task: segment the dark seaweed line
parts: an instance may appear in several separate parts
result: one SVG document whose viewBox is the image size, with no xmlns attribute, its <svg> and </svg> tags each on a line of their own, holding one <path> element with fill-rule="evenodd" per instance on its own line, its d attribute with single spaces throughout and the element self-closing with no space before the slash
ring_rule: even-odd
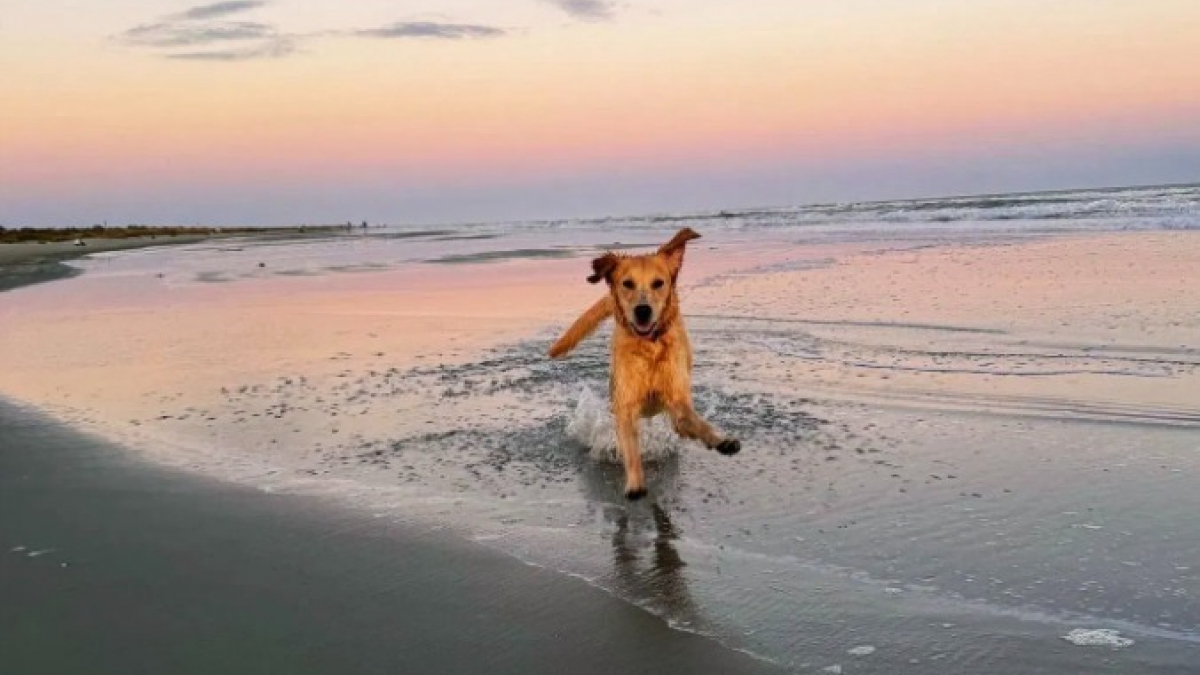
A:
<svg viewBox="0 0 1200 675">
<path fill-rule="evenodd" d="M 973 409 L 976 413 L 1018 416 L 1043 416 L 1038 413 L 1048 413 L 1086 421 L 1192 428 L 1200 428 L 1200 410 L 1165 407 L 1147 407 L 1114 405 L 1048 397 L 1034 397 L 961 393 L 950 395 L 910 388 L 893 389 L 889 391 L 872 390 L 843 387 L 848 394 L 884 401 L 942 404 Z"/>
<path fill-rule="evenodd" d="M 1006 330 L 983 328 L 914 323 L 837 320 L 797 319 L 718 314 L 689 314 L 690 318 L 738 321 L 750 321 L 768 323 L 860 327 L 867 328 L 926 330 L 948 332 L 1000 335 L 1007 334 Z"/>
<path fill-rule="evenodd" d="M 1129 371 L 1119 370 L 1088 369 L 1066 370 L 1052 370 L 1032 372 L 1016 372 L 994 371 L 974 368 L 932 367 L 892 365 L 871 363 L 847 359 L 825 359 L 832 362 L 847 366 L 870 369 L 909 372 L 952 374 L 971 374 L 1004 377 L 1040 377 L 1074 375 L 1105 375 L 1148 378 L 1170 378 L 1171 374 L 1159 373 L 1137 373 Z"/>
<path fill-rule="evenodd" d="M 1150 357 L 1132 357 L 1109 355 L 1102 352 L 1083 354 L 1049 354 L 1010 352 L 933 351 L 894 348 L 886 351 L 897 354 L 937 357 L 990 358 L 1003 359 L 1016 359 L 1021 358 L 1055 360 L 1080 360 L 1111 361 L 1157 365 L 1189 366 L 1193 367 L 1200 366 L 1200 361 L 1175 360 Z"/>
<path fill-rule="evenodd" d="M 788 330 L 754 330 L 753 337 L 765 336 L 808 340 L 814 347 L 821 346 L 832 346 L 844 348 L 848 351 L 872 351 L 900 355 L 951 358 L 1031 359 L 1101 361 L 1171 366 L 1200 367 L 1200 361 L 1182 360 L 1149 356 L 1123 356 L 1107 352 L 1121 350 L 1105 346 L 1103 351 L 1094 351 L 1088 346 L 1057 347 L 1063 349 L 1072 349 L 1086 353 L 1075 354 L 1020 352 L 935 351 L 882 346 L 853 341 L 818 338 L 809 333 L 799 333 Z M 717 328 L 692 328 L 693 333 L 727 336 L 731 339 L 742 339 L 741 335 L 729 329 Z M 814 354 L 803 355 L 789 352 L 778 352 L 781 356 L 818 360 L 825 357 Z M 767 349 L 773 349 L 767 345 L 760 345 Z M 1169 350 L 1165 353 L 1175 353 Z"/>
</svg>

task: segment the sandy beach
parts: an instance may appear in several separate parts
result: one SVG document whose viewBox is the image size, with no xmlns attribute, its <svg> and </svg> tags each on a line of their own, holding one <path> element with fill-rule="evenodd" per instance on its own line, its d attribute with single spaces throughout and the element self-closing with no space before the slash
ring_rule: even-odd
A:
<svg viewBox="0 0 1200 675">
<path fill-rule="evenodd" d="M 1200 88 L 1200 1 L 1115 2 L 714 2 L 594 0 L 362 2 L 12 0 L 0 31 L 0 675 L 385 674 L 1200 675 Z M 628 419 L 632 400 L 652 419 Z"/>
<path fill-rule="evenodd" d="M 0 532 L 5 538 L 0 558 L 0 584 L 5 598 L 0 614 L 0 670 L 17 673 L 306 673 L 437 673 L 474 671 L 481 662 L 496 673 L 599 672 L 596 666 L 635 673 L 696 672 L 772 673 L 782 671 L 693 635 L 673 631 L 649 615 L 579 581 L 547 573 L 433 531 L 397 528 L 318 500 L 278 496 L 156 468 L 131 459 L 123 449 L 66 429 L 27 410 L 0 402 L 0 426 L 6 433 L 0 453 Z"/>
<path fill-rule="evenodd" d="M 248 532 L 277 517 L 299 538 L 353 529 L 349 550 L 370 550 L 367 565 L 403 564 L 383 583 L 391 605 L 430 601 L 402 595 L 428 560 L 477 559 L 463 576 L 510 568 L 516 585 L 558 584 L 531 621 L 563 622 L 559 607 L 612 609 L 611 631 L 648 620 L 661 647 L 703 659 L 710 647 L 730 659 L 727 671 L 887 673 L 1195 673 L 1200 659 L 1200 528 L 1197 524 L 1200 432 L 1200 236 L 1193 231 L 922 230 L 908 233 L 706 230 L 688 257 L 682 301 L 697 352 L 697 407 L 741 439 L 747 451 L 731 460 L 676 441 L 661 427 L 647 427 L 651 500 L 634 506 L 622 500 L 603 398 L 607 341 L 600 335 L 562 364 L 543 358 L 551 339 L 602 291 L 585 283 L 588 257 L 605 246 L 653 245 L 667 230 L 492 233 L 472 239 L 436 229 L 413 236 L 340 241 L 336 247 L 192 245 L 84 259 L 82 275 L 0 294 L 0 394 L 96 439 L 104 460 L 70 459 L 120 475 L 135 494 L 156 475 L 192 496 L 178 507 L 206 511 L 207 495 L 228 492 L 239 506 L 179 516 L 233 518 Z M 248 546 L 264 555 L 303 556 L 297 542 L 238 543 L 216 523 L 179 547 Z M 3 550 L 38 544 L 19 518 L 0 529 Z M 416 562 L 397 553 L 412 532 L 439 531 Z M 481 591 L 453 591 L 454 606 L 515 606 Z M 317 587 L 358 589 L 341 560 Z M 6 440 L 7 458 L 47 475 Z M 582 641 L 589 648 L 627 640 L 625 633 Z M 105 489 L 77 470 L 85 498 Z M 396 640 L 390 617 L 375 639 Z M 475 633 L 504 644 L 510 638 L 479 627 Z M 11 566 L 32 564 L 13 553 L 3 564 Z M 146 497 L 164 503 L 176 487 Z M 46 477 L 45 490 L 70 491 Z M 30 418 L 8 407 L 10 421 Z"/>
<path fill-rule="evenodd" d="M 0 291 L 68 277 L 78 274 L 79 270 L 63 263 L 87 254 L 143 248 L 154 246 L 168 245 L 168 241 L 179 244 L 203 241 L 205 237 L 197 236 L 176 237 L 170 240 L 146 237 L 124 239 L 88 240 L 84 246 L 77 246 L 72 242 L 64 241 L 41 243 L 33 242 L 0 244 Z"/>
</svg>

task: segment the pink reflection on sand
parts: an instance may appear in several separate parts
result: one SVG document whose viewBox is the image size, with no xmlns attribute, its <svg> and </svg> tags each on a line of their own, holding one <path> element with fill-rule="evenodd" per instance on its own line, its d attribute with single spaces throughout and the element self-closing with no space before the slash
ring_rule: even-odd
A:
<svg viewBox="0 0 1200 675">
<path fill-rule="evenodd" d="M 1044 239 L 1015 244 L 870 251 L 868 245 L 768 245 L 736 242 L 690 250 L 681 288 L 687 321 L 706 360 L 698 372 L 704 381 L 753 392 L 906 407 L 1113 418 L 1197 419 L 1195 392 L 1200 390 L 1200 359 L 1197 354 L 1200 240 L 1192 233 L 1149 233 Z M 449 405 L 411 392 L 348 416 L 329 406 L 355 394 L 344 387 L 361 379 L 381 386 L 411 366 L 452 364 L 475 359 L 487 348 L 528 340 L 547 342 L 605 290 L 585 283 L 588 259 L 579 258 L 458 265 L 414 264 L 380 272 L 291 277 L 271 274 L 224 283 L 201 283 L 147 274 L 88 275 L 4 294 L 0 328 L 0 391 L 106 433 L 133 438 L 155 452 L 187 446 L 226 457 L 268 457 L 300 464 L 333 434 L 382 439 L 436 430 Z M 231 430 L 223 416 L 239 416 L 236 392 L 248 387 L 266 401 L 284 379 L 304 395 L 304 409 L 284 427 L 265 414 Z M 525 401 L 498 412 L 504 396 L 454 401 L 454 415 L 500 424 L 569 409 L 570 401 Z"/>
</svg>

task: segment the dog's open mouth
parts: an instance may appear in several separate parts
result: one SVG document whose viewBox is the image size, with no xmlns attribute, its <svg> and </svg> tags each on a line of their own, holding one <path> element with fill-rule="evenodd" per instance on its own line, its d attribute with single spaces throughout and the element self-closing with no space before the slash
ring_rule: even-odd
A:
<svg viewBox="0 0 1200 675">
<path fill-rule="evenodd" d="M 636 334 L 641 337 L 648 337 L 652 335 L 657 326 L 657 322 L 655 321 L 643 326 L 635 322 L 633 325 L 633 329 Z"/>
</svg>

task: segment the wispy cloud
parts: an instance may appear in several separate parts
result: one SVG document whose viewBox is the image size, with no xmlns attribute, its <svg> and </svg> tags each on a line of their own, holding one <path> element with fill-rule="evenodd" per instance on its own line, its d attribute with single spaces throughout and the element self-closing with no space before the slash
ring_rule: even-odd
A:
<svg viewBox="0 0 1200 675">
<path fill-rule="evenodd" d="M 498 37 L 508 34 L 504 29 L 482 25 L 446 23 L 423 21 L 417 22 L 398 22 L 383 27 L 351 31 L 350 34 L 362 37 L 393 38 L 464 39 Z"/>
<path fill-rule="evenodd" d="M 221 2 L 193 7 L 172 17 L 180 20 L 199 20 L 215 18 L 246 11 L 264 6 L 266 2 L 259 0 L 230 0 L 232 1 Z"/>
<path fill-rule="evenodd" d="M 611 20 L 615 14 L 615 3 L 609 0 L 544 0 L 558 7 L 575 18 L 590 21 L 598 21 Z"/>
<path fill-rule="evenodd" d="M 286 37 L 280 37 L 253 47 L 241 49 L 222 49 L 187 52 L 178 52 L 166 54 L 166 58 L 177 60 L 226 62 L 251 60 L 269 58 L 278 58 L 290 55 L 297 51 L 297 44 L 294 39 Z"/>
<path fill-rule="evenodd" d="M 277 34 L 274 26 L 256 22 L 172 22 L 168 21 L 137 26 L 126 31 L 122 35 L 127 44 L 150 47 L 172 47 L 201 45 L 227 41 L 259 40 L 273 37 Z"/>
<path fill-rule="evenodd" d="M 276 25 L 267 22 L 230 19 L 231 15 L 257 10 L 269 4 L 263 0 L 231 0 L 196 6 L 181 12 L 165 16 L 154 22 L 138 25 L 117 35 L 115 39 L 129 46 L 153 51 L 158 56 L 172 60 L 229 62 L 279 58 L 298 53 L 300 42 L 323 37 L 341 37 L 387 39 L 464 40 L 501 37 L 510 33 L 507 29 L 486 25 L 437 21 L 403 21 L 373 28 L 323 31 L 307 34 L 292 34 L 281 32 Z"/>
<path fill-rule="evenodd" d="M 265 22 L 227 19 L 232 15 L 262 8 L 268 3 L 261 0 L 230 0 L 223 2 L 196 6 L 179 13 L 166 16 L 155 22 L 135 26 L 118 35 L 117 39 L 130 46 L 155 50 L 158 55 L 169 59 L 227 61 L 238 61 L 286 56 L 296 51 L 295 38 L 280 33 L 276 26 Z M 189 51 L 177 51 L 181 48 L 194 48 Z"/>
</svg>

